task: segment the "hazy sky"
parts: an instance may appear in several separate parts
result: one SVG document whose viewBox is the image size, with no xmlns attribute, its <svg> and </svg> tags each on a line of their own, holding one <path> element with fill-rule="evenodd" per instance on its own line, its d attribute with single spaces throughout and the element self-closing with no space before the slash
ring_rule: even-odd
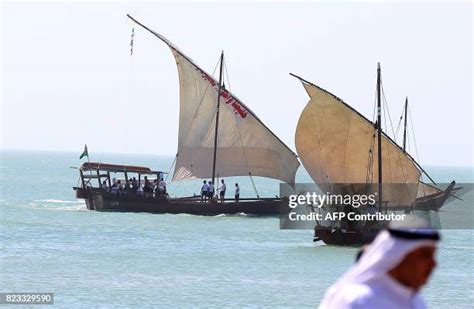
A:
<svg viewBox="0 0 474 309">
<path fill-rule="evenodd" d="M 179 96 L 178 76 L 174 58 L 166 45 L 141 28 L 136 28 L 134 56 L 130 56 L 130 37 L 132 24 L 126 17 L 127 12 L 170 40 L 211 74 L 221 50 L 225 51 L 231 90 L 263 120 L 290 148 L 294 149 L 294 133 L 299 116 L 309 98 L 299 82 L 287 74 L 292 71 L 333 93 L 371 119 L 375 96 L 376 64 L 381 61 L 384 87 L 395 128 L 401 113 L 405 96 L 409 96 L 421 164 L 473 165 L 473 102 L 472 89 L 473 53 L 472 6 L 471 2 L 457 3 L 298 3 L 284 2 L 200 3 L 172 2 L 140 3 L 2 3 L 2 47 L 1 148 L 71 150 L 80 154 L 86 142 L 92 155 L 107 152 L 132 153 L 175 154 L 177 147 Z"/>
</svg>

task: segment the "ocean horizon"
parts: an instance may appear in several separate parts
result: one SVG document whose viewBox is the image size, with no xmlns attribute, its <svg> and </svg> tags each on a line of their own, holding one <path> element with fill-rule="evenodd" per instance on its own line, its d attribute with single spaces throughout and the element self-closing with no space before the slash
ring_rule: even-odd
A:
<svg viewBox="0 0 474 309">
<path fill-rule="evenodd" d="M 474 308 L 474 196 L 472 2 L 348 1 L 124 1 L 70 2 L 61 1 L 2 1 L 2 61 L 0 159 L 0 305 L 22 302 L 27 307 L 52 298 L 54 308 L 311 308 L 365 307 L 411 308 L 426 303 L 428 308 Z M 213 182 L 215 201 L 199 201 L 204 180 Z M 325 293 L 350 269 L 355 270 L 337 284 L 336 293 L 325 298 Z M 213 214 L 193 215 L 181 212 Z"/>
<path fill-rule="evenodd" d="M 54 292 L 54 303 L 60 307 L 207 307 L 240 306 L 316 307 L 328 287 L 353 264 L 358 249 L 312 244 L 312 230 L 279 230 L 279 218 L 259 218 L 242 215 L 221 215 L 209 217 L 188 215 L 96 212 L 87 210 L 83 201 L 76 199 L 72 187 L 77 184 L 78 172 L 70 166 L 79 166 L 78 154 L 71 152 L 50 152 L 1 150 L 0 174 L 2 186 L 0 200 L 2 247 L 0 255 L 0 290 L 6 292 Z M 423 293 L 430 308 L 470 308 L 474 299 L 470 288 L 474 282 L 471 270 L 474 256 L 473 230 L 441 230 L 442 239 L 438 254 L 438 266 Z M 145 155 L 103 154 L 103 162 L 143 165 L 158 168 L 168 167 L 174 158 Z M 473 168 L 429 167 L 429 173 L 438 181 L 448 181 L 453 177 L 461 182 L 473 182 Z M 200 180 L 168 185 L 172 195 L 189 194 L 199 189 Z M 278 194 L 278 181 L 256 177 L 256 184 L 262 196 Z M 238 176 L 243 195 L 250 196 L 254 194 L 248 179 Z M 310 179 L 305 170 L 299 169 L 296 181 L 306 182 Z M 449 211 L 449 204 L 442 210 Z"/>
</svg>

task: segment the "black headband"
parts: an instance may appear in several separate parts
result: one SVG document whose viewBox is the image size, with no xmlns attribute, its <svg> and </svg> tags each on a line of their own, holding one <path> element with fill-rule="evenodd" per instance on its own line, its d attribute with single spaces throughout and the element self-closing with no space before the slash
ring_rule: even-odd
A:
<svg viewBox="0 0 474 309">
<path fill-rule="evenodd" d="M 404 230 L 388 229 L 389 233 L 393 236 L 399 238 L 411 240 L 433 240 L 438 241 L 440 240 L 440 236 L 438 232 L 434 230 L 424 230 L 420 229 L 416 230 Z"/>
</svg>

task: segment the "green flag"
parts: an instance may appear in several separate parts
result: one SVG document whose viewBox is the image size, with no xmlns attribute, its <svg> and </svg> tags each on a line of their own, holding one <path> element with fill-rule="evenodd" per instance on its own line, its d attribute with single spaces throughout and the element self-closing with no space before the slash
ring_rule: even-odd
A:
<svg viewBox="0 0 474 309">
<path fill-rule="evenodd" d="M 84 150 L 80 157 L 81 160 L 84 156 L 87 156 L 89 158 L 88 152 L 87 145 L 85 145 Z"/>
</svg>

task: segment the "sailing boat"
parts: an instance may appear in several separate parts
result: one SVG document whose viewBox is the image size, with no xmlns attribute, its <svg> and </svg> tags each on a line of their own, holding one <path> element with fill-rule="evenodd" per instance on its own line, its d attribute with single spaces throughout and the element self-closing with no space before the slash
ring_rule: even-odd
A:
<svg viewBox="0 0 474 309">
<path fill-rule="evenodd" d="M 330 192 L 334 194 L 367 194 L 368 190 L 378 195 L 378 211 L 397 210 L 409 211 L 415 209 L 438 210 L 452 193 L 456 190 L 454 181 L 444 190 L 437 188 L 433 180 L 408 152 L 402 148 L 382 130 L 381 70 L 379 63 L 377 71 L 377 119 L 372 122 L 336 96 L 316 85 L 296 75 L 290 74 L 301 81 L 310 98 L 299 119 L 296 132 L 295 141 L 297 152 L 304 166 L 313 180 L 323 192 Z M 356 245 L 370 241 L 377 231 L 363 231 L 356 228 L 342 229 L 327 229 L 317 226 L 315 230 L 315 239 L 322 239 L 326 244 L 347 245 Z M 422 174 L 426 175 L 433 183 L 432 185 L 421 181 Z"/>
<path fill-rule="evenodd" d="M 197 178 L 204 179 L 211 179 L 214 185 L 216 179 L 231 176 L 249 176 L 253 182 L 252 176 L 259 176 L 281 180 L 286 183 L 294 183 L 299 164 L 296 154 L 292 151 L 240 100 L 223 86 L 223 71 L 224 55 L 221 53 L 219 76 L 218 82 L 167 39 L 136 20 L 132 16 L 127 15 L 132 21 L 146 30 L 165 43 L 170 49 L 176 61 L 179 76 L 180 96 L 178 147 L 172 181 L 180 181 Z M 92 210 L 114 210 L 143 211 L 161 213 L 184 213 L 208 215 L 245 213 L 259 215 L 275 215 L 279 213 L 281 198 L 264 198 L 242 199 L 236 203 L 232 198 L 220 204 L 213 200 L 207 203 L 200 202 L 198 197 L 177 198 L 155 197 L 144 199 L 125 197 L 118 198 L 100 189 L 94 188 L 92 194 L 85 194 L 88 185 L 83 183 L 81 196 L 87 196 L 86 201 Z M 84 164 L 81 170 L 81 177 L 89 177 L 85 171 L 94 170 L 100 175 L 98 164 Z M 130 172 L 130 168 L 116 166 L 105 172 Z M 140 177 L 145 173 L 136 168 L 132 170 Z M 158 178 L 164 173 L 156 171 L 151 173 Z M 124 180 L 128 183 L 127 175 Z"/>
</svg>

